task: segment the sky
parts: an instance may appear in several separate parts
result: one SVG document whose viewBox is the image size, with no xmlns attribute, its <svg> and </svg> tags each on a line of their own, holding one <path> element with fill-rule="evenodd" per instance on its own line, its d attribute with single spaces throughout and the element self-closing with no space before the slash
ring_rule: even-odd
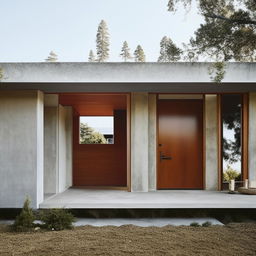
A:
<svg viewBox="0 0 256 256">
<path fill-rule="evenodd" d="M 80 119 L 80 123 L 84 123 L 88 125 L 90 127 L 94 129 L 94 130 L 103 134 L 113 134 L 114 130 L 114 120 L 113 116 L 81 116 Z"/>
<path fill-rule="evenodd" d="M 170 37 L 177 45 L 181 46 L 182 42 L 188 43 L 190 38 L 203 20 L 201 16 L 197 14 L 197 8 L 193 6 L 188 14 L 181 5 L 179 9 L 174 15 L 167 11 L 167 4 L 168 0 L 0 0 L 0 19 L 1 29 L 0 52 L 0 62 L 40 62 L 45 60 L 52 49 L 58 56 L 60 61 L 83 62 L 88 60 L 88 56 L 90 49 L 95 50 L 95 42 L 97 29 L 98 25 L 103 18 L 106 21 L 109 29 L 110 37 L 110 57 L 109 61 L 122 61 L 119 56 L 123 41 L 128 41 L 132 54 L 138 44 L 142 45 L 146 55 L 146 61 L 153 62 L 157 60 L 159 53 L 159 44 L 162 37 L 166 35 Z"/>
</svg>

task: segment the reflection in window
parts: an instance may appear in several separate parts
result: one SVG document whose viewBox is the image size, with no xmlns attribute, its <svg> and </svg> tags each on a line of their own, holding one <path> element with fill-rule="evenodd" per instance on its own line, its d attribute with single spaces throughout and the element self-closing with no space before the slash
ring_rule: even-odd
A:
<svg viewBox="0 0 256 256">
<path fill-rule="evenodd" d="M 242 140 L 242 111 L 243 99 L 242 95 L 236 94 L 221 95 L 221 107 L 222 111 L 221 115 L 222 127 L 222 162 L 223 184 L 223 190 L 228 188 L 227 184 L 231 179 L 235 179 L 238 184 L 242 179 L 242 166 L 241 162 Z"/>
<path fill-rule="evenodd" d="M 114 120 L 113 116 L 81 116 L 80 119 L 80 144 L 114 144 Z"/>
</svg>

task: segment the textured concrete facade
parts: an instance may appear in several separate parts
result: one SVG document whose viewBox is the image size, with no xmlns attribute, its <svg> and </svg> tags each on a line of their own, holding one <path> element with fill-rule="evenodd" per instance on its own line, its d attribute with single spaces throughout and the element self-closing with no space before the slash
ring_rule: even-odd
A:
<svg viewBox="0 0 256 256">
<path fill-rule="evenodd" d="M 149 191 L 153 191 L 156 190 L 156 178 L 157 168 L 156 170 L 157 164 L 157 156 L 156 152 L 157 144 L 156 146 L 157 136 L 157 95 L 155 94 L 149 94 L 148 99 L 149 116 L 148 123 L 148 165 Z"/>
<path fill-rule="evenodd" d="M 36 208 L 43 200 L 43 120 L 43 94 L 38 91 L 28 91 L 24 92 L 1 92 L 0 97 L 0 156 L 0 208 L 21 208 L 27 195 L 31 200 L 32 206 Z"/>
<path fill-rule="evenodd" d="M 250 93 L 249 96 L 249 141 L 248 149 L 249 153 L 248 159 L 249 161 L 248 165 L 249 169 L 249 179 L 254 180 L 256 180 L 256 93 Z"/>
<path fill-rule="evenodd" d="M 89 63 L 83 62 L 69 63 L 65 62 L 53 63 L 41 62 L 43 63 L 0 63 L 0 67 L 3 69 L 5 77 L 3 81 L 5 83 L 60 83 L 64 82 L 73 83 L 114 83 L 118 82 L 123 83 L 181 83 L 210 83 L 211 81 L 208 68 L 212 66 L 212 63 L 200 62 L 195 63 L 187 62 L 165 63 L 116 63 Z M 252 83 L 256 82 L 256 63 L 228 63 L 226 67 L 226 72 L 223 81 L 225 83 Z"/>
<path fill-rule="evenodd" d="M 148 93 L 132 93 L 131 98 L 131 192 L 148 192 Z"/>
<path fill-rule="evenodd" d="M 217 95 L 205 95 L 205 190 L 218 190 L 218 129 L 217 106 Z"/>
</svg>

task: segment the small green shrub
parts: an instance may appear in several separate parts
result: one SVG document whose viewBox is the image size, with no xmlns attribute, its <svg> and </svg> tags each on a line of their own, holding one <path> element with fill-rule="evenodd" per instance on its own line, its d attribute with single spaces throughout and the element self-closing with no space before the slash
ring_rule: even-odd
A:
<svg viewBox="0 0 256 256">
<path fill-rule="evenodd" d="M 49 230 L 55 230 L 57 231 L 66 229 L 70 229 L 73 227 L 74 217 L 71 213 L 64 209 L 50 209 L 48 210 L 43 210 L 40 214 L 40 218 L 43 223 L 43 227 Z"/>
<path fill-rule="evenodd" d="M 189 225 L 192 227 L 200 227 L 200 224 L 197 222 L 193 222 Z"/>
<path fill-rule="evenodd" d="M 14 231 L 21 232 L 26 232 L 31 231 L 34 227 L 34 223 L 35 217 L 32 208 L 30 208 L 30 200 L 27 198 L 24 203 L 21 213 L 17 216 L 13 225 L 13 227 Z"/>
<path fill-rule="evenodd" d="M 209 221 L 205 221 L 207 222 L 202 223 L 202 227 L 208 227 L 212 226 L 212 223 Z"/>
<path fill-rule="evenodd" d="M 237 171 L 233 169 L 229 166 L 228 166 L 226 171 L 223 173 L 223 177 L 224 181 L 229 182 L 231 180 L 240 180 L 241 178 L 241 174 L 237 172 Z"/>
</svg>

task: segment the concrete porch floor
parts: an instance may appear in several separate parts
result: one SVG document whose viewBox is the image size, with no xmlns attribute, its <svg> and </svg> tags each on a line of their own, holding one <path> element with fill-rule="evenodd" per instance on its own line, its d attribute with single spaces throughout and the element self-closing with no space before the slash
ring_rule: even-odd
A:
<svg viewBox="0 0 256 256">
<path fill-rule="evenodd" d="M 131 193 L 126 191 L 112 190 L 95 190 L 76 188 L 71 188 L 61 193 L 50 197 L 40 204 L 40 208 L 60 208 L 83 209 L 141 209 L 145 208 L 150 209 L 178 209 L 182 208 L 186 209 L 207 208 L 231 209 L 242 208 L 256 208 L 256 196 L 251 195 L 233 194 L 228 194 L 227 192 L 211 191 L 185 190 L 176 190 L 148 192 L 133 192 Z"/>
</svg>

